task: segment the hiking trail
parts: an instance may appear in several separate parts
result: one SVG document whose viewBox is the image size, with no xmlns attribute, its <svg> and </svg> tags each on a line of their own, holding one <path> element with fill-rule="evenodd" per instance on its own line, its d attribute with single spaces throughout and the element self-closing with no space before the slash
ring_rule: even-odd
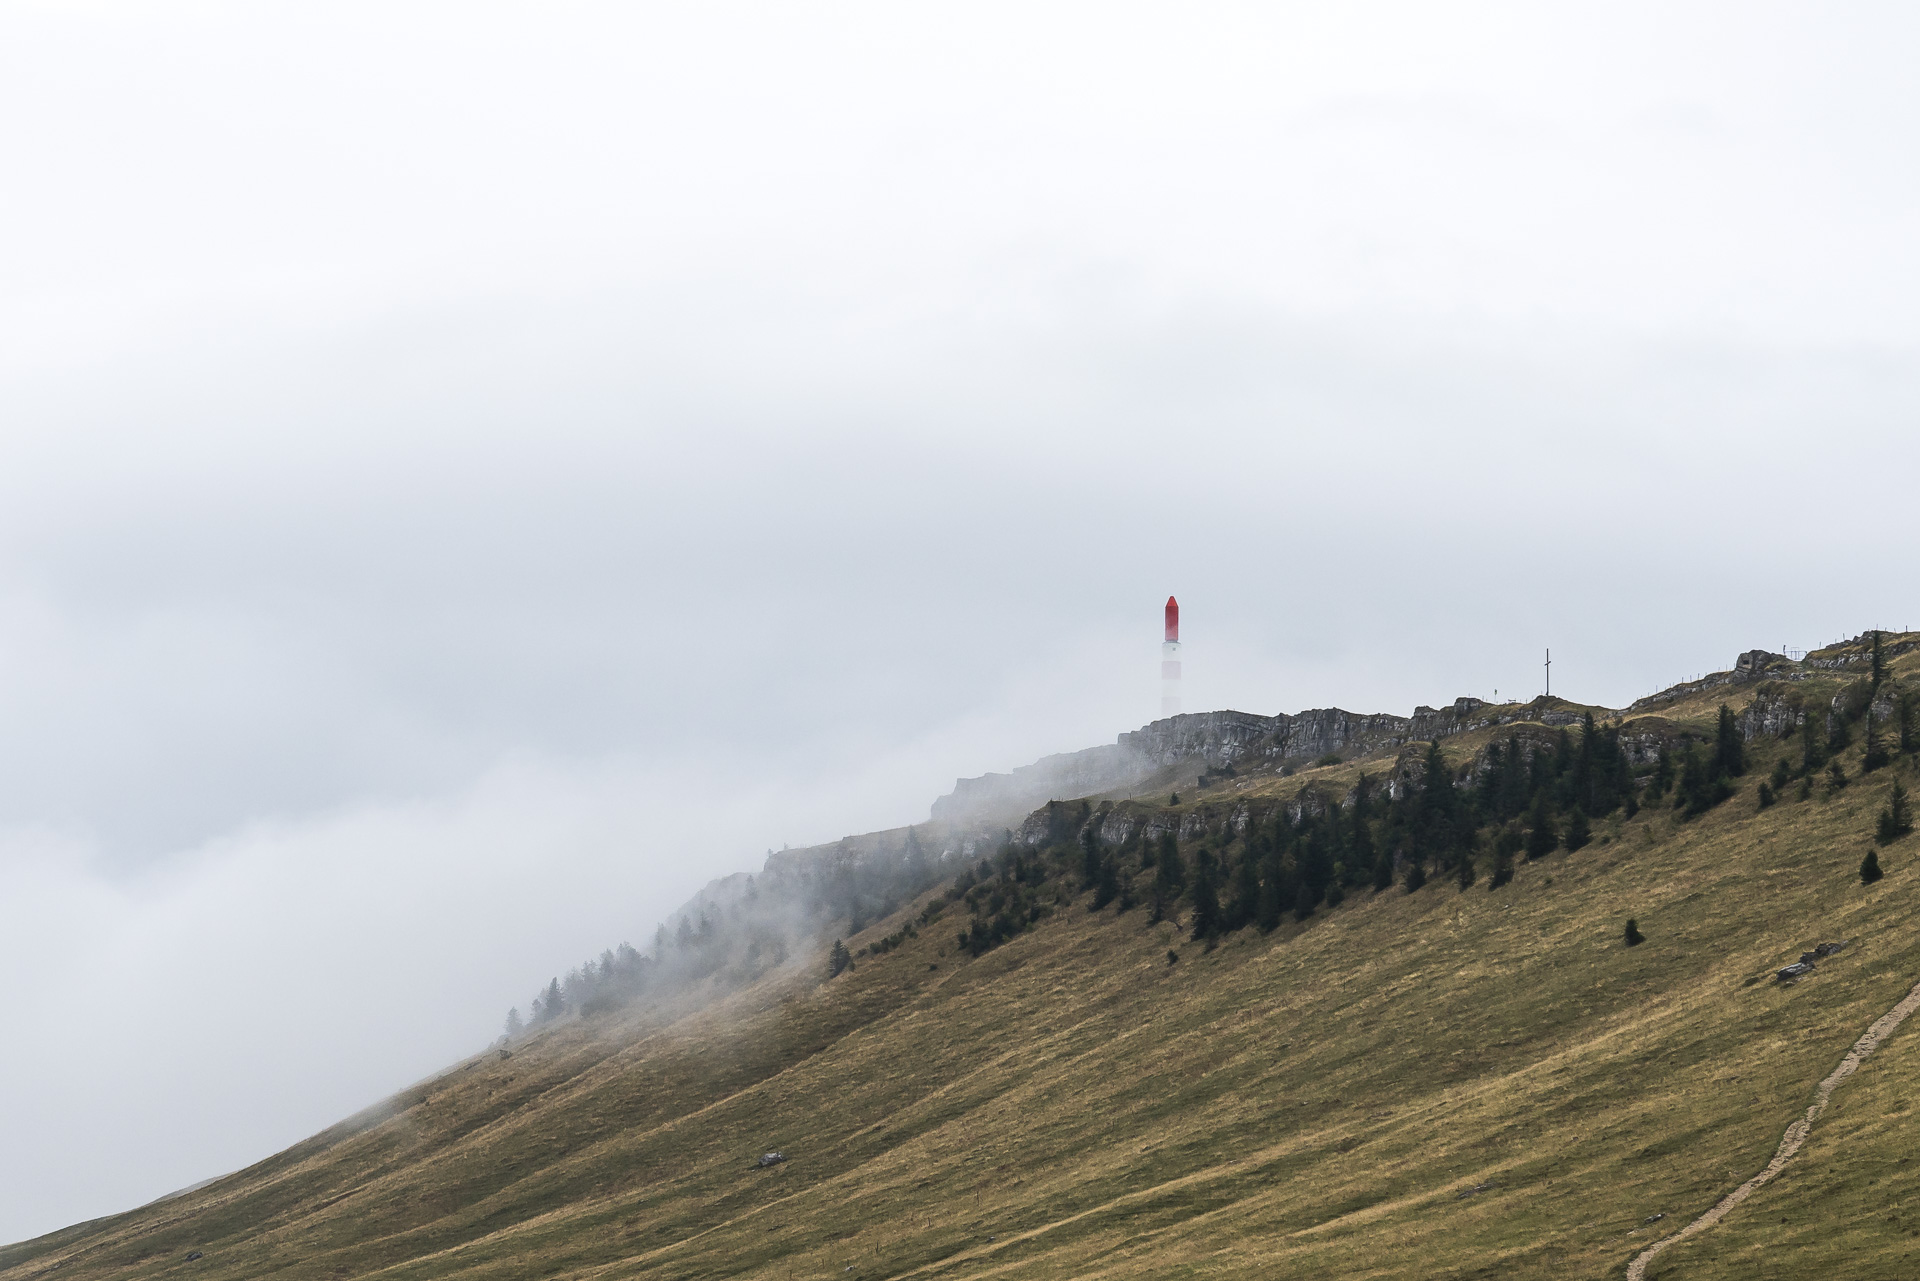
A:
<svg viewBox="0 0 1920 1281">
<path fill-rule="evenodd" d="M 1816 1086 L 1815 1097 L 1803 1116 L 1789 1125 L 1768 1165 L 1678 1232 L 1654 1243 L 1633 1258 L 1626 1271 L 1627 1281 L 1642 1281 L 1653 1260 L 1665 1249 L 1705 1231 L 1778 1174 L 1803 1145 L 1815 1120 L 1822 1114 L 1834 1089 L 1857 1069 L 1861 1063 L 1920 1006 L 1920 982 L 1915 985 L 1903 999 L 1871 1025 L 1842 1058 L 1838 1066 Z"/>
</svg>

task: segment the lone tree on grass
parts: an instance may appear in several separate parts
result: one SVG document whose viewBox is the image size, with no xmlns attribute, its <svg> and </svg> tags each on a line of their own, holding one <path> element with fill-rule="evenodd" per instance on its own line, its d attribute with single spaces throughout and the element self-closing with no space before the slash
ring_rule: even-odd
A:
<svg viewBox="0 0 1920 1281">
<path fill-rule="evenodd" d="M 1624 942 L 1627 947 L 1633 947 L 1645 941 L 1645 937 L 1639 930 L 1635 919 L 1629 917 L 1624 930 Z"/>
<path fill-rule="evenodd" d="M 1860 878 L 1863 884 L 1873 884 L 1883 877 L 1884 873 L 1880 866 L 1877 856 L 1877 851 L 1870 849 L 1863 860 L 1859 870 Z"/>
<path fill-rule="evenodd" d="M 840 939 L 835 939 L 830 952 L 830 978 L 836 977 L 841 973 L 852 967 L 852 957 L 848 950 Z"/>
<path fill-rule="evenodd" d="M 1913 831 L 1913 819 L 1906 791 L 1899 781 L 1895 779 L 1890 790 L 1886 807 L 1878 815 L 1876 830 L 1876 841 L 1883 846 Z"/>
</svg>

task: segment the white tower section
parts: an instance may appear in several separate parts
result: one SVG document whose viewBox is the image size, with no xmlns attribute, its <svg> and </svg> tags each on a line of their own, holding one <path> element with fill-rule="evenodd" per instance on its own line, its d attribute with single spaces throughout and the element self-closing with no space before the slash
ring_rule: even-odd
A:
<svg viewBox="0 0 1920 1281">
<path fill-rule="evenodd" d="M 1161 668 L 1162 684 L 1161 717 L 1168 717 L 1181 714 L 1181 671 L 1179 629 L 1179 607 L 1176 599 L 1170 595 L 1165 608 L 1165 638 L 1163 643 Z"/>
</svg>

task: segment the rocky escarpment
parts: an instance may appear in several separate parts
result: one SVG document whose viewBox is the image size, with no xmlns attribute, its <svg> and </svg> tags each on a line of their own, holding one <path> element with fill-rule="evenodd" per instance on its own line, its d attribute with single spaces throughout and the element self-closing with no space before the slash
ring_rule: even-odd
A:
<svg viewBox="0 0 1920 1281">
<path fill-rule="evenodd" d="M 1114 744 L 1049 757 L 1007 773 L 958 780 L 953 791 L 933 802 L 932 819 L 941 823 L 1014 822 L 1050 800 L 1093 795 L 1137 784 L 1161 768 L 1190 761 L 1212 769 L 1298 764 L 1332 754 L 1347 756 L 1369 754 L 1511 721 L 1532 720 L 1554 725 L 1577 723 L 1583 710 L 1559 700 L 1539 700 L 1523 708 L 1462 697 L 1446 708 L 1417 707 L 1412 716 L 1352 713 L 1336 707 L 1269 716 L 1228 710 L 1171 717 L 1121 735 Z"/>
<path fill-rule="evenodd" d="M 1495 705 L 1464 697 L 1443 708 L 1418 706 L 1410 716 L 1326 708 L 1272 716 L 1228 710 L 1169 717 L 1120 735 L 1114 743 L 1046 758 L 1013 771 L 957 780 L 953 791 L 933 802 L 931 841 L 945 857 L 968 856 L 1002 842 L 1010 831 L 1018 844 L 1046 844 L 1059 838 L 1060 812 L 1048 810 L 1049 802 L 1095 797 L 1139 786 L 1169 767 L 1190 765 L 1211 776 L 1294 769 L 1333 754 L 1345 759 L 1397 753 L 1376 779 L 1385 796 L 1396 796 L 1418 777 L 1421 756 L 1409 746 L 1490 727 L 1512 726 L 1499 743 L 1515 739 L 1525 756 L 1558 748 L 1561 729 L 1577 725 L 1590 712 L 1615 727 L 1630 767 L 1645 768 L 1695 735 L 1656 710 L 1717 689 L 1759 685 L 1738 718 L 1743 738 L 1780 737 L 1795 731 L 1812 710 L 1829 723 L 1852 694 L 1844 691 L 1816 709 L 1808 707 L 1797 682 L 1869 665 L 1871 633 L 1794 659 L 1761 648 L 1741 653 L 1730 671 L 1712 673 L 1638 700 L 1622 712 L 1543 697 L 1526 704 Z M 1888 660 L 1920 647 L 1920 635 L 1887 633 L 1881 639 Z M 1124 841 L 1136 818 L 1101 812 L 1103 839 Z M 1225 820 L 1192 813 L 1155 820 L 1189 827 L 1223 820 L 1236 827 L 1257 818 L 1244 813 Z M 1472 781 L 1487 767 L 1485 749 L 1460 766 L 1459 782 Z M 1886 690 L 1872 709 L 1883 721 L 1892 715 L 1891 690 Z M 1300 805 L 1324 803 L 1309 790 Z M 1350 805 L 1350 796 L 1330 801 Z"/>
</svg>

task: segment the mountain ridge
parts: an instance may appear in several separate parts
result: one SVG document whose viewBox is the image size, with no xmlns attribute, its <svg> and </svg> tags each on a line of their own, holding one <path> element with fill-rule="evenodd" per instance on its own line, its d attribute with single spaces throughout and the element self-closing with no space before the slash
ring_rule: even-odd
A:
<svg viewBox="0 0 1920 1281">
<path fill-rule="evenodd" d="M 1861 644 L 1815 652 L 1826 662 L 1683 692 L 1656 716 L 1554 703 L 1461 731 L 1320 765 L 1249 750 L 1235 761 L 1186 757 L 1159 768 L 1194 780 L 1180 798 L 1153 795 L 1054 797 L 999 834 L 907 828 L 789 853 L 705 899 L 674 970 L 590 1012 L 580 1006 L 276 1157 L 170 1200 L 0 1250 L 0 1276 L 479 1277 L 705 1275 L 1070 1275 L 1617 1276 L 1648 1239 L 1647 1217 L 1696 1215 L 1768 1159 L 1783 1127 L 1849 1043 L 1920 975 L 1913 857 L 1896 841 L 1884 882 L 1863 887 L 1854 869 L 1892 784 L 1915 776 L 1910 750 L 1869 771 L 1865 756 L 1920 689 L 1920 661 L 1881 645 L 1885 675 L 1862 690 L 1872 657 Z M 1902 1275 L 1910 1240 L 1896 1207 L 1920 1186 L 1900 1158 L 1899 1107 L 1877 1120 L 1849 1109 L 1888 1087 L 1880 1063 L 1920 1065 L 1911 1032 L 1900 1033 L 1839 1093 L 1809 1148 L 1852 1135 L 1846 1158 L 1796 1166 L 1713 1230 L 1660 1256 L 1649 1276 L 1750 1276 L 1759 1250 L 1775 1275 Z M 1501 833 L 1571 832 L 1573 811 L 1499 819 L 1460 860 L 1418 834 L 1445 798 L 1500 815 L 1515 743 L 1527 768 L 1570 781 L 1592 712 L 1595 746 L 1654 755 L 1631 768 L 1638 805 L 1590 815 L 1591 837 L 1517 861 L 1495 889 Z M 1378 889 L 1351 868 L 1274 922 L 1203 932 L 1202 868 L 1220 867 L 1222 911 L 1254 854 L 1300 886 L 1328 830 L 1354 851 L 1359 817 L 1372 825 L 1394 879 Z M 1692 812 L 1683 764 L 1725 749 L 1729 734 L 1745 746 L 1744 769 Z M 1774 983 L 1772 972 L 1821 936 L 1854 940 L 1797 984 Z M 761 923 L 792 924 L 789 955 L 758 968 L 741 965 Z M 1152 903 L 1170 839 L 1188 882 L 1156 921 Z M 1084 881 L 1095 856 L 1120 863 L 1132 907 Z M 1770 765 L 1804 792 L 1756 799 Z M 853 964 L 829 977 L 824 944 L 838 934 Z M 1634 915 L 1648 940 L 1629 949 L 1618 934 Z M 777 1147 L 788 1159 L 758 1171 L 753 1158 Z M 1655 792 L 1662 747 L 1676 775 Z M 1533 815 L 1561 781 L 1534 787 Z"/>
</svg>

